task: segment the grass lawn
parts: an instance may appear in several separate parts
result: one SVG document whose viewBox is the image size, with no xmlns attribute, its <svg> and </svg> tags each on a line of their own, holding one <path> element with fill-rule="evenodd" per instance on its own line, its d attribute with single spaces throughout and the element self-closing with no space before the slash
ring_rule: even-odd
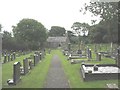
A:
<svg viewBox="0 0 120 90">
<path fill-rule="evenodd" d="M 19 62 L 23 63 L 23 59 L 26 57 L 28 57 L 32 54 L 34 53 L 32 53 L 27 55 L 22 56 L 19 58 L 18 58 L 14 61 L 8 62 L 10 63 L 3 64 L 2 73 L 2 84 L 3 88 L 42 88 L 47 74 L 48 70 L 52 57 L 53 54 L 46 54 L 45 58 L 41 61 L 43 62 L 40 62 L 31 70 L 30 71 L 27 75 L 23 76 L 21 76 L 21 81 L 15 86 L 8 86 L 6 81 L 8 81 L 6 80 L 12 78 L 12 73 L 13 63 L 16 61 L 21 61 Z"/>
<path fill-rule="evenodd" d="M 62 52 L 60 51 L 62 50 L 52 50 L 51 54 L 46 54 L 45 58 L 40 62 L 31 70 L 30 71 L 27 75 L 23 76 L 21 76 L 21 81 L 15 86 L 8 86 L 6 81 L 8 80 L 6 79 L 12 78 L 12 73 L 13 63 L 16 61 L 20 61 L 22 63 L 24 58 L 27 57 L 28 57 L 32 54 L 34 53 L 32 53 L 27 55 L 24 55 L 18 58 L 14 61 L 8 62 L 10 63 L 3 64 L 2 73 L 2 84 L 3 88 L 43 88 L 44 83 L 46 79 L 46 78 L 49 68 L 53 55 L 56 54 L 60 57 L 64 71 L 69 81 L 70 87 L 73 88 L 105 88 L 107 83 L 114 83 L 118 84 L 118 80 L 103 80 L 93 81 L 85 82 L 83 81 L 81 76 L 80 69 L 81 63 L 77 64 L 71 64 L 69 60 L 68 62 L 66 55 L 65 57 Z M 95 60 L 95 54 L 92 54 L 92 61 L 85 61 L 89 63 L 104 64 L 114 64 L 115 62 L 116 61 L 108 58 L 106 58 L 102 57 L 102 61 L 99 61 L 101 62 Z"/>
<path fill-rule="evenodd" d="M 66 56 L 63 56 L 62 52 L 60 50 L 56 50 L 56 54 L 58 54 L 61 59 L 62 63 L 65 73 L 68 78 L 70 85 L 71 88 L 105 88 L 107 83 L 114 83 L 118 84 L 118 80 L 102 80 L 94 81 L 84 82 L 82 79 L 82 77 L 80 73 L 80 68 L 81 64 L 72 64 L 68 61 L 67 60 Z M 102 63 L 104 64 L 104 63 L 108 64 L 107 63 L 113 64 L 111 63 L 115 63 L 115 61 L 113 60 L 111 60 L 107 58 L 102 58 L 102 61 L 99 62 L 94 60 L 94 59 L 90 62 L 89 60 L 88 63 L 97 63 L 95 64 L 100 63 L 98 64 Z M 93 55 L 94 57 L 94 54 Z"/>
</svg>

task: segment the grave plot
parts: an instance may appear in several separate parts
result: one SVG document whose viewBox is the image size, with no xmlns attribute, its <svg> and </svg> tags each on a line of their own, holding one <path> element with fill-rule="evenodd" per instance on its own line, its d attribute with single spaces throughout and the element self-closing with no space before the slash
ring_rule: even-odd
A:
<svg viewBox="0 0 120 90">
<path fill-rule="evenodd" d="M 118 75 L 120 75 L 120 69 L 117 65 L 113 64 L 100 64 L 96 65 L 92 64 L 82 64 L 80 70 L 81 68 L 81 71 L 82 77 L 84 81 L 99 80 L 107 80 L 114 79 L 118 79 Z"/>
<path fill-rule="evenodd" d="M 69 55 L 68 60 L 72 61 L 71 62 L 71 64 L 75 64 L 87 61 L 91 61 L 92 57 L 92 53 L 91 49 L 88 48 L 86 52 L 84 51 L 79 50 L 78 53 L 73 53 Z M 84 52 L 84 54 L 81 53 Z M 86 54 L 85 55 L 85 53 L 86 53 Z"/>
</svg>

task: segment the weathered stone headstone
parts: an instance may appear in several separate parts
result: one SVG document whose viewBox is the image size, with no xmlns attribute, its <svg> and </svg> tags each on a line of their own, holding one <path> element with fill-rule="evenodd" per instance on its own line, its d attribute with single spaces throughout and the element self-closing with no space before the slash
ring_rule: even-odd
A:
<svg viewBox="0 0 120 90">
<path fill-rule="evenodd" d="M 29 68 L 30 70 L 34 67 L 33 66 L 32 60 L 29 60 Z"/>
<path fill-rule="evenodd" d="M 11 54 L 11 61 L 13 61 L 13 54 Z"/>
<path fill-rule="evenodd" d="M 7 83 L 10 85 L 12 84 L 16 85 L 20 80 L 20 62 L 15 62 L 13 66 L 13 79 L 8 79 Z"/>
<path fill-rule="evenodd" d="M 34 54 L 34 65 L 35 67 L 38 62 L 38 55 Z"/>
<path fill-rule="evenodd" d="M 16 58 L 16 54 L 17 53 L 13 52 L 13 57 L 14 61 Z"/>
<path fill-rule="evenodd" d="M 111 41 L 110 51 L 112 54 L 113 50 L 113 43 Z"/>
<path fill-rule="evenodd" d="M 7 61 L 7 55 L 5 53 L 4 58 L 4 63 L 8 62 Z"/>
<path fill-rule="evenodd" d="M 24 75 L 28 73 L 29 72 L 28 67 L 28 59 L 26 57 L 23 61 L 23 72 L 21 72 L 21 74 L 25 74 Z"/>
<path fill-rule="evenodd" d="M 10 54 L 8 54 L 8 63 L 10 60 Z"/>
<path fill-rule="evenodd" d="M 90 48 L 89 53 L 89 58 L 92 59 L 92 52 Z"/>
<path fill-rule="evenodd" d="M 88 49 L 88 53 L 87 57 L 88 55 L 88 60 L 92 59 L 92 54 L 91 49 Z"/>
<path fill-rule="evenodd" d="M 97 61 L 101 61 L 101 53 L 96 53 L 96 59 Z"/>
</svg>

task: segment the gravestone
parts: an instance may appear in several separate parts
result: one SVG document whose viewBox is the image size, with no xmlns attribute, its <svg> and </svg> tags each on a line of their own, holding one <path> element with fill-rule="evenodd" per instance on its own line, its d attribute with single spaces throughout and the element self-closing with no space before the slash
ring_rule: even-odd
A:
<svg viewBox="0 0 120 90">
<path fill-rule="evenodd" d="M 40 60 L 42 60 L 42 53 L 40 51 L 39 55 L 40 53 Z"/>
<path fill-rule="evenodd" d="M 23 61 L 23 67 L 21 71 L 21 74 L 24 75 L 28 73 L 29 72 L 28 67 L 28 59 L 26 57 Z"/>
<path fill-rule="evenodd" d="M 38 62 L 39 61 L 38 56 L 37 54 L 34 54 L 34 65 L 35 67 Z"/>
<path fill-rule="evenodd" d="M 88 55 L 88 60 L 92 59 L 92 54 L 91 49 L 88 49 L 88 53 L 87 57 Z"/>
<path fill-rule="evenodd" d="M 13 79 L 8 79 L 7 81 L 8 85 L 16 85 L 20 80 L 20 62 L 15 62 L 13 65 Z"/>
<path fill-rule="evenodd" d="M 10 54 L 8 54 L 8 63 L 10 60 Z"/>
<path fill-rule="evenodd" d="M 7 61 L 7 55 L 5 53 L 4 58 L 4 63 L 8 62 Z"/>
<path fill-rule="evenodd" d="M 11 61 L 13 61 L 13 54 L 11 54 Z"/>
<path fill-rule="evenodd" d="M 16 54 L 17 53 L 13 52 L 13 57 L 14 61 L 16 58 Z"/>
<path fill-rule="evenodd" d="M 34 67 L 33 66 L 32 60 L 29 60 L 29 68 L 30 70 Z"/>
<path fill-rule="evenodd" d="M 101 53 L 96 53 L 96 59 L 97 61 L 101 61 Z"/>
</svg>

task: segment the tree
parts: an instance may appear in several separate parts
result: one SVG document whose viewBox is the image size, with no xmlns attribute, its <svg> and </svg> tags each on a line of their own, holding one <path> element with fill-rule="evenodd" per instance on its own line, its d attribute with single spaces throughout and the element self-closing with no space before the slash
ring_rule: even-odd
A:
<svg viewBox="0 0 120 90">
<path fill-rule="evenodd" d="M 64 27 L 56 26 L 52 26 L 49 32 L 49 36 L 55 36 L 53 37 L 60 36 L 64 36 L 65 35 L 65 31 L 66 31 Z"/>
<path fill-rule="evenodd" d="M 32 43 L 35 43 L 38 47 L 43 45 L 43 44 L 46 40 L 46 28 L 39 22 L 33 19 L 23 19 L 16 25 L 18 26 L 11 26 L 13 27 L 13 31 L 14 37 L 21 41 L 22 39 L 25 43 L 26 41 L 28 45 L 28 47 L 34 44 Z"/>
<path fill-rule="evenodd" d="M 88 30 L 89 26 L 87 23 L 74 22 L 76 23 L 73 23 L 72 27 L 71 28 L 75 31 L 78 36 L 79 40 L 78 39 L 79 43 L 79 50 L 80 48 L 80 44 L 81 40 L 80 42 L 80 36 L 83 34 L 84 37 L 86 35 L 86 31 L 87 33 L 89 29 Z"/>
<path fill-rule="evenodd" d="M 118 10 L 119 12 L 118 3 L 116 2 L 90 2 L 90 4 L 89 5 L 85 4 L 84 10 L 82 7 L 81 13 L 83 11 L 85 13 L 88 11 L 92 12 L 94 16 L 100 16 L 102 23 L 104 23 L 104 25 L 107 31 L 109 36 L 107 37 L 109 37 L 109 41 L 112 42 L 116 41 L 118 40 L 114 40 L 115 33 L 119 32 L 118 31 L 117 27 L 118 23 Z"/>
<path fill-rule="evenodd" d="M 71 38 L 75 36 L 73 32 L 71 31 L 67 31 L 69 40 L 70 40 L 70 43 L 74 43 L 73 39 Z"/>
</svg>

